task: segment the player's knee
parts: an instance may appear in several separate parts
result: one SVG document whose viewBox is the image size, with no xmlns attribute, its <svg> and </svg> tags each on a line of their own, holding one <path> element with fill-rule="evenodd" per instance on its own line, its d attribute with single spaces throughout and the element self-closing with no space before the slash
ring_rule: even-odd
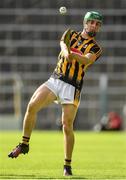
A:
<svg viewBox="0 0 126 180">
<path fill-rule="evenodd" d="M 73 131 L 73 125 L 70 123 L 66 123 L 68 122 L 63 121 L 62 125 L 64 133 L 68 135 L 69 134 Z"/>
</svg>

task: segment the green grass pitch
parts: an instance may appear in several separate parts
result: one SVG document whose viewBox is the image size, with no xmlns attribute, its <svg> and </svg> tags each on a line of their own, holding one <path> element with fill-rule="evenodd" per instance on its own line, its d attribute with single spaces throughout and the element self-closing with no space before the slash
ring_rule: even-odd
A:
<svg viewBox="0 0 126 180">
<path fill-rule="evenodd" d="M 84 179 L 126 179 L 126 132 L 101 132 L 99 133 L 95 132 L 75 131 L 75 146 L 73 154 L 73 162 L 72 166 L 74 175 L 71 177 L 63 177 L 63 161 L 64 157 L 63 146 L 63 135 L 61 131 L 33 131 L 30 143 L 30 150 L 28 155 L 21 155 L 16 159 L 11 159 L 7 156 L 10 151 L 18 144 L 21 139 L 22 133 L 19 131 L 6 131 L 0 132 L 0 179 Z"/>
</svg>

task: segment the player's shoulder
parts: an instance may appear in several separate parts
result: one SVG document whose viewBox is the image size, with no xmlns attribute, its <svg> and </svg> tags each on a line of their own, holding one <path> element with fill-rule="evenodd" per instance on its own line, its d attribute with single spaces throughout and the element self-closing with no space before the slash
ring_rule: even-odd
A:
<svg viewBox="0 0 126 180">
<path fill-rule="evenodd" d="M 80 35 L 81 33 L 81 31 L 78 31 L 71 29 L 70 28 L 71 36 L 75 36 L 76 37 Z"/>
</svg>

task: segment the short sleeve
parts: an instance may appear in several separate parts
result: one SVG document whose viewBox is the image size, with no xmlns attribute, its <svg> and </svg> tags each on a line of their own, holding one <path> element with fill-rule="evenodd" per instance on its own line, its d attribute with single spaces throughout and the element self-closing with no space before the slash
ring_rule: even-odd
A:
<svg viewBox="0 0 126 180">
<path fill-rule="evenodd" d="M 92 53 L 96 54 L 96 60 L 100 57 L 102 53 L 102 50 L 97 44 L 93 44 L 95 45 L 90 49 L 90 53 Z"/>
</svg>

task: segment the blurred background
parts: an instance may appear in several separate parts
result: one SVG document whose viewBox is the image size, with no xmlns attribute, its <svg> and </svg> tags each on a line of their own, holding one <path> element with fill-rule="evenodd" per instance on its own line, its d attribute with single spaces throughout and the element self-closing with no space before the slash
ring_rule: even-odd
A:
<svg viewBox="0 0 126 180">
<path fill-rule="evenodd" d="M 0 129 L 22 129 L 22 122 L 26 107 L 29 100 L 35 89 L 49 78 L 55 67 L 57 61 L 57 57 L 60 50 L 59 42 L 63 32 L 68 28 L 73 29 L 77 31 L 81 31 L 83 27 L 83 16 L 87 11 L 94 10 L 102 13 L 104 17 L 104 23 L 101 32 L 97 35 L 97 39 L 103 49 L 103 55 L 93 66 L 89 68 L 85 76 L 80 106 L 75 123 L 75 129 L 80 130 L 91 130 L 98 123 L 105 113 L 113 111 L 119 114 L 123 119 L 123 127 L 125 130 L 126 100 L 126 19 L 126 0 L 108 0 L 104 1 L 98 0 L 36 0 L 0 0 Z M 36 127 L 36 129 L 60 129 L 61 106 L 54 104 L 39 112 Z M 66 6 L 68 11 L 65 16 L 60 15 L 58 9 L 62 6 Z"/>
</svg>

